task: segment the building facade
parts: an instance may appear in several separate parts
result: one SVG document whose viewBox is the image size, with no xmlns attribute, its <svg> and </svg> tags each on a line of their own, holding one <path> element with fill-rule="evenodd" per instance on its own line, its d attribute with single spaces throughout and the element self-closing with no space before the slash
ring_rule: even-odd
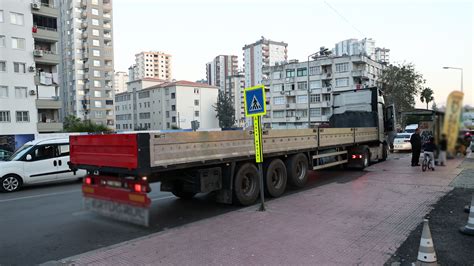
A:
<svg viewBox="0 0 474 266">
<path fill-rule="evenodd" d="M 122 71 L 118 71 L 114 73 L 114 92 L 117 93 L 125 92 L 127 89 L 127 82 L 129 82 L 129 76 L 127 72 Z"/>
<path fill-rule="evenodd" d="M 263 120 L 264 126 L 268 128 L 308 128 L 308 114 L 312 125 L 327 122 L 332 114 L 333 104 L 333 94 L 342 91 L 356 90 L 360 88 L 379 85 L 379 81 L 384 65 L 362 55 L 354 55 L 352 56 L 331 56 L 319 57 L 312 61 L 308 62 L 300 62 L 293 60 L 286 64 L 265 68 L 264 72 L 270 77 L 265 81 L 267 101 L 267 114 Z M 308 111 L 308 99 L 310 104 Z"/>
<path fill-rule="evenodd" d="M 63 115 L 74 115 L 84 120 L 89 120 L 95 123 L 114 127 L 114 89 L 113 85 L 114 79 L 113 36 L 112 0 L 61 0 L 60 5 L 60 42 L 61 58 L 60 69 L 63 74 L 61 83 L 63 88 Z"/>
<path fill-rule="evenodd" d="M 231 55 L 220 55 L 216 57 L 212 61 L 206 64 L 206 73 L 208 84 L 214 86 L 219 87 L 219 89 L 227 94 L 230 92 L 230 88 L 226 86 L 228 78 L 229 77 L 238 73 L 238 60 L 237 56 Z"/>
<path fill-rule="evenodd" d="M 155 51 L 151 51 L 149 52 L 142 52 L 135 55 L 135 64 L 131 66 L 133 73 L 133 80 L 137 80 L 145 78 L 157 78 L 165 80 L 172 80 L 172 63 L 171 65 L 172 55 L 161 52 Z M 129 72 L 130 78 L 131 76 Z"/>
<path fill-rule="evenodd" d="M 288 44 L 283 42 L 277 42 L 267 39 L 262 36 L 262 38 L 256 42 L 243 47 L 243 51 L 245 78 L 245 83 L 247 87 L 250 87 L 262 84 L 263 80 L 267 78 L 262 71 L 263 68 L 275 65 L 277 63 L 285 62 L 288 58 L 287 53 L 287 48 Z"/>
<path fill-rule="evenodd" d="M 199 121 L 201 129 L 210 129 L 218 127 L 217 112 L 211 107 L 217 103 L 218 88 L 205 84 L 187 81 L 177 81 L 175 82 L 166 82 L 146 88 L 136 88 L 133 84 L 129 83 L 129 88 L 127 92 L 116 94 L 116 110 L 117 130 L 166 130 L 176 128 L 191 129 L 191 121 Z"/>
<path fill-rule="evenodd" d="M 377 47 L 376 49 L 375 47 L 375 56 L 374 60 L 378 62 L 388 64 L 390 61 L 390 49 L 385 48 L 381 48 Z"/>
<path fill-rule="evenodd" d="M 335 44 L 335 48 L 332 51 L 335 56 L 340 56 L 363 55 L 368 57 L 371 59 L 381 63 L 389 63 L 389 55 L 390 49 L 384 48 L 376 47 L 375 40 L 369 38 L 365 38 L 361 40 L 355 39 L 350 39 L 339 42 Z"/>
<path fill-rule="evenodd" d="M 246 122 L 244 100 L 245 76 L 243 72 L 239 72 L 234 75 L 228 76 L 226 80 L 226 87 L 229 88 L 229 95 L 232 99 L 234 108 L 235 116 L 235 125 L 239 127 L 244 127 Z"/>
</svg>

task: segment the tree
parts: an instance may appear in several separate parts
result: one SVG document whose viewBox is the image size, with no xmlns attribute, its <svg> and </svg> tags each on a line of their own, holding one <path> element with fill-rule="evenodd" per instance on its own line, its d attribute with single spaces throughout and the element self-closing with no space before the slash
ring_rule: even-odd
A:
<svg viewBox="0 0 474 266">
<path fill-rule="evenodd" d="M 416 71 L 414 65 L 410 63 L 408 64 L 389 65 L 383 70 L 381 78 L 382 88 L 384 92 L 384 99 L 387 104 L 394 104 L 396 111 L 401 112 L 414 109 L 415 103 L 415 97 L 419 92 L 425 82 L 422 75 Z"/>
<path fill-rule="evenodd" d="M 228 95 L 221 91 L 220 91 L 218 95 L 218 97 L 217 104 L 213 106 L 217 114 L 216 117 L 218 118 L 219 122 L 219 127 L 222 128 L 229 128 L 233 126 L 234 126 L 235 118 L 235 112 L 232 100 Z"/>
<path fill-rule="evenodd" d="M 69 115 L 65 118 L 64 123 L 64 131 L 67 132 L 110 132 L 111 130 L 107 127 L 106 126 L 97 124 L 88 120 L 84 121 L 80 121 L 82 120 L 73 115 Z"/>
<path fill-rule="evenodd" d="M 420 94 L 420 98 L 421 102 L 426 102 L 426 109 L 428 109 L 429 102 L 430 102 L 434 101 L 434 97 L 433 95 L 434 93 L 432 89 L 428 87 L 427 87 L 423 89 Z"/>
</svg>

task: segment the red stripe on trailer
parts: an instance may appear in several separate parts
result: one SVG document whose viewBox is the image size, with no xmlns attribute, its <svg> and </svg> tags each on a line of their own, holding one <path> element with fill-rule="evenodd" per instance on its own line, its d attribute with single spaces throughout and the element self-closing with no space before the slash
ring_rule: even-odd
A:
<svg viewBox="0 0 474 266">
<path fill-rule="evenodd" d="M 73 165 L 91 165 L 99 167 L 115 167 L 129 169 L 136 169 L 138 166 L 138 151 L 137 134 L 110 134 L 106 135 L 92 135 L 70 136 L 70 160 Z"/>
<path fill-rule="evenodd" d="M 146 193 L 137 193 L 128 191 L 121 189 L 117 189 L 109 187 L 102 186 L 96 185 L 91 185 L 83 184 L 82 189 L 84 197 L 88 197 L 117 202 L 131 205 L 141 207 L 147 208 L 150 206 L 151 202 L 150 198 L 147 197 Z"/>
</svg>

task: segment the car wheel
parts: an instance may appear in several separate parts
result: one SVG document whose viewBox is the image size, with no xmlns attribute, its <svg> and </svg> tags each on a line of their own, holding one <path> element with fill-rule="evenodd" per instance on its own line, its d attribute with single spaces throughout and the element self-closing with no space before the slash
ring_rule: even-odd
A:
<svg viewBox="0 0 474 266">
<path fill-rule="evenodd" d="M 22 184 L 22 182 L 21 178 L 15 175 L 5 175 L 1 180 L 1 185 L 0 190 L 6 192 L 13 192 L 19 190 Z"/>
</svg>

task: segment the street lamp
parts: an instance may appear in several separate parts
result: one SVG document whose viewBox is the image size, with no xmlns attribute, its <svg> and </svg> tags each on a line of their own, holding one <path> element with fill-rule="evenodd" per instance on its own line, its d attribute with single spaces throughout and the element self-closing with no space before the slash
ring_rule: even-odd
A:
<svg viewBox="0 0 474 266">
<path fill-rule="evenodd" d="M 445 69 L 451 69 L 460 70 L 461 72 L 461 92 L 463 92 L 463 68 L 454 67 L 450 67 L 446 66 L 442 68 Z"/>
<path fill-rule="evenodd" d="M 322 47 L 320 47 L 320 51 L 316 52 L 312 54 L 308 55 L 307 60 L 307 98 L 308 108 L 307 112 L 308 120 L 308 128 L 311 128 L 311 124 L 310 107 L 310 95 L 311 91 L 310 84 L 310 59 L 311 57 L 315 59 L 316 61 L 317 55 L 326 55 L 328 50 L 329 49 Z"/>
</svg>

